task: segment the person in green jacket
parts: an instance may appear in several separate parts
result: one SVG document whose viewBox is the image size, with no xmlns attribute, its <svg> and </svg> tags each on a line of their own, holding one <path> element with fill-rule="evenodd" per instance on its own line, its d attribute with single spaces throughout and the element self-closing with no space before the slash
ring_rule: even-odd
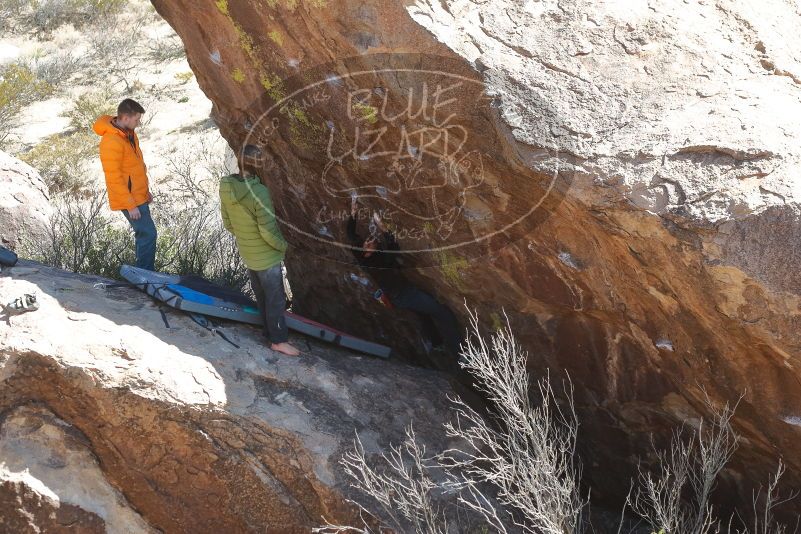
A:
<svg viewBox="0 0 801 534">
<path fill-rule="evenodd" d="M 264 324 L 264 333 L 271 343 L 271 349 L 291 356 L 298 356 L 299 350 L 288 343 L 288 333 L 284 315 L 286 302 L 281 264 L 288 246 L 278 227 L 269 190 L 256 174 L 255 162 L 262 161 L 262 150 L 252 145 L 245 145 L 240 163 L 240 173 L 221 178 L 219 189 L 223 226 L 235 236 L 239 252 L 249 271 L 251 283 Z"/>
</svg>

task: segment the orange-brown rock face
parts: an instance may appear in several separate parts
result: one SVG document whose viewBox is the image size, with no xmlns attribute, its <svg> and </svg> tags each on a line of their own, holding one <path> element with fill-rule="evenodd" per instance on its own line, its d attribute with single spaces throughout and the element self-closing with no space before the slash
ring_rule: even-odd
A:
<svg viewBox="0 0 801 534">
<path fill-rule="evenodd" d="M 379 211 L 399 235 L 406 275 L 464 316 L 463 303 L 477 310 L 488 329 L 498 324 L 505 309 L 514 330 L 529 351 L 532 370 L 567 372 L 576 386 L 587 475 L 600 494 L 625 490 L 631 466 L 652 432 L 662 443 L 669 429 L 704 415 L 703 390 L 717 403 L 740 401 L 735 426 L 745 439 L 724 478 L 744 502 L 750 501 L 750 485 L 765 480 L 781 455 L 788 466 L 787 483 L 801 482 L 801 414 L 798 255 L 799 78 L 798 13 L 778 1 L 758 11 L 741 2 L 713 5 L 657 1 L 641 7 L 580 1 L 498 1 L 198 0 L 152 0 L 157 9 L 181 36 L 199 83 L 214 103 L 214 117 L 234 150 L 249 142 L 265 146 L 272 156 L 262 163 L 285 234 L 294 247 L 287 262 L 298 307 L 316 318 L 392 344 L 407 355 L 422 351 L 411 315 L 383 308 L 372 296 L 375 287 L 351 261 L 343 228 L 353 194 L 361 198 L 360 229 L 366 233 L 371 211 Z"/>
</svg>

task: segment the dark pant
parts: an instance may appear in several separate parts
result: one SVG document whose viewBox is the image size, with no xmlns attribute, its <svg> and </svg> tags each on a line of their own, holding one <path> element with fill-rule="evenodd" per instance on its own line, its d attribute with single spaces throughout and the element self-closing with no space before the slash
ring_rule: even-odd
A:
<svg viewBox="0 0 801 534">
<path fill-rule="evenodd" d="M 289 338 L 284 314 L 286 305 L 286 299 L 281 264 L 278 264 L 265 270 L 255 271 L 249 269 L 249 274 L 253 291 L 256 296 L 258 307 L 262 317 L 264 335 L 274 344 L 286 342 Z"/>
<path fill-rule="evenodd" d="M 391 304 L 398 308 L 411 310 L 425 316 L 433 321 L 448 352 L 455 356 L 459 355 L 462 338 L 459 332 L 458 322 L 450 309 L 436 300 L 433 296 L 424 291 L 412 286 L 401 289 L 396 295 L 390 297 Z"/>
<path fill-rule="evenodd" d="M 151 216 L 148 203 L 138 206 L 140 213 L 140 218 L 136 220 L 132 219 L 127 210 L 122 210 L 124 215 L 134 230 L 136 251 L 136 267 L 150 270 L 154 270 L 156 251 L 157 231 Z"/>
</svg>

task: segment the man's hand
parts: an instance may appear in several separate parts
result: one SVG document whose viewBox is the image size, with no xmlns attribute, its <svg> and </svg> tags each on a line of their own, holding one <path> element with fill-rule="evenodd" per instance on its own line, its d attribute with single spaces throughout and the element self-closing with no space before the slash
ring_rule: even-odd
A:
<svg viewBox="0 0 801 534">
<path fill-rule="evenodd" d="M 128 211 L 129 215 L 129 217 L 133 220 L 138 220 L 141 218 L 141 214 L 139 209 L 138 207 L 134 207 L 134 208 Z"/>
</svg>

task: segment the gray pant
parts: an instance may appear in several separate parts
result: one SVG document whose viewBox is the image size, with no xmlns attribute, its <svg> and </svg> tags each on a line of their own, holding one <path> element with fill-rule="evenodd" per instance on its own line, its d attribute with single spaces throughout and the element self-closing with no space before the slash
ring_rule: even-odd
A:
<svg viewBox="0 0 801 534">
<path fill-rule="evenodd" d="M 286 342 L 288 338 L 288 332 L 284 315 L 286 302 L 281 263 L 265 270 L 257 271 L 249 270 L 249 275 L 253 291 L 256 296 L 258 307 L 263 320 L 263 326 L 264 335 L 274 344 Z"/>
</svg>

